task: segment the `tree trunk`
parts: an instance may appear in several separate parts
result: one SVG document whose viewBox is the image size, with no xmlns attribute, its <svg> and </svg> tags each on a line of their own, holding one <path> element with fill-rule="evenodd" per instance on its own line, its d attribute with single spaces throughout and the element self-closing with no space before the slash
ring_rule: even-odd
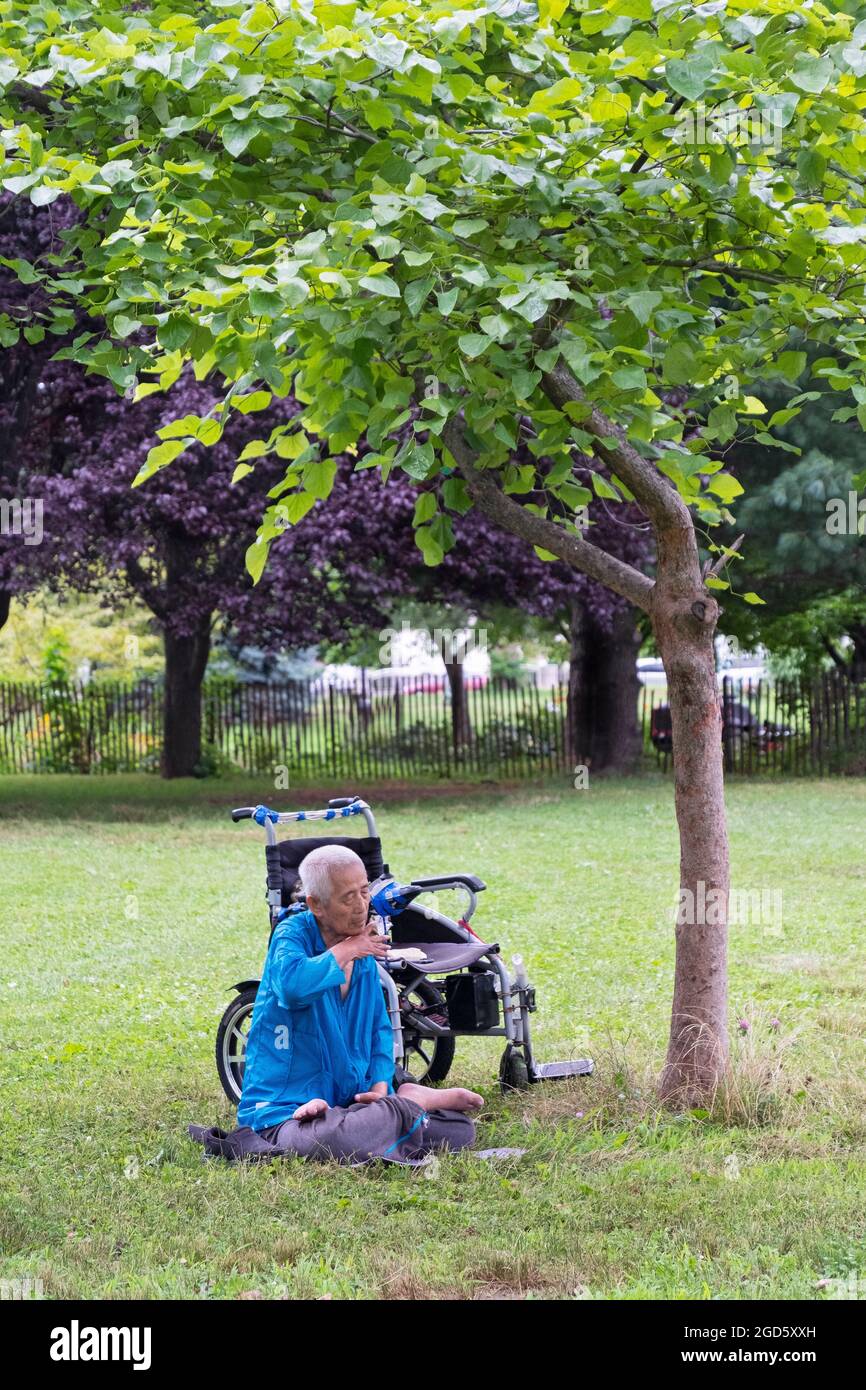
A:
<svg viewBox="0 0 866 1390">
<path fill-rule="evenodd" d="M 583 674 L 584 658 L 584 610 L 580 599 L 574 598 L 571 603 L 569 630 L 569 663 L 565 738 L 566 754 L 569 764 L 576 768 L 581 761 L 578 752 L 581 742 L 577 730 L 586 723 L 582 707 L 584 688 Z"/>
<path fill-rule="evenodd" d="M 468 743 L 470 736 L 470 724 L 466 689 L 463 674 L 463 665 L 461 661 L 446 661 L 445 665 L 451 696 L 451 712 L 452 740 L 454 749 L 459 750 Z"/>
<path fill-rule="evenodd" d="M 201 756 L 202 708 L 201 690 L 210 648 L 210 620 L 208 616 L 193 633 L 185 636 L 174 636 L 167 629 L 164 634 L 165 676 L 164 733 L 161 771 L 164 778 L 188 777 L 194 775 Z"/>
<path fill-rule="evenodd" d="M 640 751 L 640 733 L 637 720 L 638 682 L 636 666 L 640 637 L 632 608 L 620 609 L 614 616 L 611 629 L 607 631 L 593 619 L 580 601 L 575 601 L 572 610 L 568 703 L 569 744 L 576 765 L 586 766 L 591 772 L 628 772 L 634 770 Z"/>
<path fill-rule="evenodd" d="M 707 1102 L 726 1072 L 728 1057 L 727 938 L 729 867 L 723 780 L 722 716 L 716 682 L 713 640 L 718 608 L 677 550 L 679 545 L 661 545 L 652 613 L 653 627 L 668 679 L 668 698 L 671 711 L 676 814 L 680 841 L 680 898 L 675 930 L 676 961 L 669 1047 L 658 1089 L 662 1098 L 684 1107 Z"/>
<path fill-rule="evenodd" d="M 852 661 L 850 670 L 851 678 L 856 682 L 866 681 L 866 623 L 850 625 L 849 634 L 853 644 Z"/>
</svg>

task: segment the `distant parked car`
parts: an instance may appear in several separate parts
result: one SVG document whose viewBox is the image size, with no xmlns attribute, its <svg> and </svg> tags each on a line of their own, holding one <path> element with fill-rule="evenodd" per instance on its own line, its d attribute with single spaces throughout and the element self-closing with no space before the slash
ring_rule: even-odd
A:
<svg viewBox="0 0 866 1390">
<path fill-rule="evenodd" d="M 771 752 L 795 733 L 790 726 L 775 723 L 768 720 L 760 721 L 746 704 L 734 701 L 722 701 L 723 718 L 722 739 L 729 747 L 735 746 L 740 740 L 747 740 L 760 752 Z M 661 704 L 652 710 L 650 733 L 651 742 L 659 753 L 668 753 L 672 751 L 672 722 L 669 704 Z"/>
</svg>

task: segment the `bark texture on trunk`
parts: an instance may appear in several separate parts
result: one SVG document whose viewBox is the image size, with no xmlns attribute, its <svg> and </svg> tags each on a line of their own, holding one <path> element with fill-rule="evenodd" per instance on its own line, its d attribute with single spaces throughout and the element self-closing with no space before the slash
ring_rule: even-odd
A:
<svg viewBox="0 0 866 1390">
<path fill-rule="evenodd" d="M 165 690 L 164 733 L 161 770 L 163 778 L 192 777 L 201 758 L 202 710 L 202 686 L 210 648 L 210 620 L 206 619 L 191 635 L 179 637 L 164 633 L 165 665 Z"/>
<path fill-rule="evenodd" d="M 565 737 L 566 754 L 570 765 L 575 766 L 582 761 L 578 756 L 579 739 L 578 728 L 583 722 L 581 704 L 583 696 L 584 636 L 584 607 L 580 600 L 576 598 L 572 600 L 569 621 L 569 661 Z"/>
<path fill-rule="evenodd" d="M 866 623 L 851 626 L 849 632 L 853 645 L 851 672 L 851 676 L 854 681 L 859 682 L 866 680 Z"/>
<path fill-rule="evenodd" d="M 659 1087 L 662 1098 L 687 1106 L 704 1101 L 724 1076 L 728 1061 L 727 934 L 729 867 L 723 777 L 722 718 L 715 671 L 713 638 L 719 609 L 701 581 L 694 533 L 690 526 L 660 527 L 658 573 L 651 612 L 653 628 L 668 678 L 668 698 L 671 711 L 676 812 L 680 844 L 680 906 L 676 928 L 676 963 L 669 1047 Z"/>
<path fill-rule="evenodd" d="M 639 684 L 635 667 L 641 639 L 632 609 L 624 609 L 615 614 L 609 631 L 597 623 L 581 604 L 575 604 L 572 614 L 568 717 L 575 764 L 586 766 L 590 772 L 633 772 L 640 753 L 640 733 L 637 717 Z"/>
<path fill-rule="evenodd" d="M 445 660 L 445 667 L 449 684 L 451 699 L 451 715 L 452 743 L 455 750 L 463 748 L 469 740 L 471 731 L 467 698 L 462 661 L 458 660 L 453 661 Z"/>
</svg>

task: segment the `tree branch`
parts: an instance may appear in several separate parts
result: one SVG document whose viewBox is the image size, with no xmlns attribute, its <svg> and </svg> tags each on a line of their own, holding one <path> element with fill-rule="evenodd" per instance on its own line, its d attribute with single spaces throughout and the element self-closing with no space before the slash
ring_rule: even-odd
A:
<svg viewBox="0 0 866 1390">
<path fill-rule="evenodd" d="M 640 507 L 655 525 L 692 528 L 691 516 L 685 503 L 675 489 L 651 462 L 638 453 L 621 427 L 606 416 L 595 404 L 579 425 L 596 439 L 599 454 L 634 495 Z M 552 370 L 542 375 L 542 388 L 552 403 L 562 410 L 568 402 L 586 402 L 587 398 L 581 386 L 561 358 Z"/>
<path fill-rule="evenodd" d="M 720 557 L 713 563 L 707 562 L 702 576 L 705 580 L 709 577 L 717 577 L 721 571 L 732 557 L 730 551 L 739 551 L 741 545 L 745 538 L 745 532 L 736 539 L 731 547 L 726 547 Z"/>
<path fill-rule="evenodd" d="M 475 467 L 476 456 L 466 441 L 460 421 L 453 417 L 445 425 L 441 436 L 466 482 L 468 490 L 480 511 L 496 524 L 534 545 L 544 548 L 645 611 L 649 612 L 654 585 L 652 580 L 630 565 L 613 557 L 589 542 L 571 534 L 555 523 L 530 511 L 503 492 L 489 472 Z"/>
<path fill-rule="evenodd" d="M 726 276 L 732 279 L 743 279 L 772 284 L 804 283 L 789 275 L 782 273 L 766 272 L 726 262 L 722 262 L 710 259 L 696 260 L 676 259 L 662 259 L 658 260 L 647 260 L 647 264 L 663 268 L 670 267 L 679 269 L 703 271 Z"/>
<path fill-rule="evenodd" d="M 126 562 L 126 575 L 131 587 L 142 599 L 161 624 L 165 625 L 168 617 L 169 611 L 159 591 L 151 582 L 140 562 L 136 557 L 130 557 Z"/>
</svg>

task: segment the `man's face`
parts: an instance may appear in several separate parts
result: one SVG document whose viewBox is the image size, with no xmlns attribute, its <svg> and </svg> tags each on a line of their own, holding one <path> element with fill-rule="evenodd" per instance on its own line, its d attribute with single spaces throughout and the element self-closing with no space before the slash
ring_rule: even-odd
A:
<svg viewBox="0 0 866 1390">
<path fill-rule="evenodd" d="M 366 929 L 370 897 L 369 883 L 363 865 L 334 868 L 331 872 L 331 895 L 326 905 L 311 894 L 308 904 L 320 924 L 333 933 L 345 936 L 359 935 Z"/>
</svg>

